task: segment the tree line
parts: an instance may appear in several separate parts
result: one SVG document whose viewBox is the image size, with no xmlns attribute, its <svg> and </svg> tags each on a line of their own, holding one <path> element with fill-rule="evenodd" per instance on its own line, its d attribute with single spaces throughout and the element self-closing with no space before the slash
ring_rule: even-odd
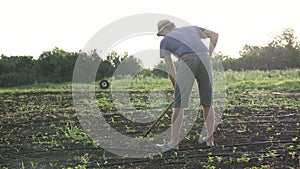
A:
<svg viewBox="0 0 300 169">
<path fill-rule="evenodd" d="M 257 46 L 245 45 L 240 53 L 240 58 L 235 59 L 221 53 L 218 53 L 216 57 L 221 60 L 225 70 L 231 69 L 235 71 L 250 70 L 266 70 L 283 69 L 300 68 L 300 43 L 294 33 L 294 29 L 284 29 L 281 35 L 276 36 L 269 42 L 267 46 Z"/>
<path fill-rule="evenodd" d="M 129 56 L 128 53 L 120 54 L 113 51 L 106 56 L 100 57 L 98 53 L 94 51 L 92 51 L 88 54 L 81 51 L 77 52 L 67 52 L 59 48 L 55 48 L 51 51 L 46 51 L 41 54 L 38 59 L 35 59 L 31 56 L 9 56 L 1 55 L 0 62 L 0 87 L 7 87 L 23 85 L 27 85 L 35 83 L 57 83 L 72 82 L 74 67 L 75 66 L 77 59 L 91 64 L 100 63 L 98 67 L 95 79 L 90 80 L 92 81 L 112 77 L 120 64 L 122 63 L 123 68 L 120 76 L 140 72 L 139 75 L 144 76 L 148 76 L 169 77 L 165 71 L 165 64 L 161 62 L 152 69 L 144 69 L 141 61 L 133 56 Z M 279 69 L 300 68 L 300 43 L 295 35 L 293 29 L 284 29 L 281 35 L 275 36 L 267 46 L 255 46 L 245 45 L 240 53 L 241 57 L 239 58 L 232 58 L 229 56 L 219 52 L 214 59 L 221 62 L 225 70 L 243 71 L 244 70 L 268 70 Z"/>
<path fill-rule="evenodd" d="M 96 77 L 89 82 L 110 77 L 113 75 L 118 66 L 122 63 L 127 68 L 123 75 L 129 74 L 134 71 L 142 69 L 142 65 L 141 61 L 134 57 L 130 56 L 126 53 L 122 54 L 119 54 L 113 51 L 103 58 L 99 56 L 99 54 L 94 51 L 92 51 L 88 54 L 81 51 L 77 52 L 67 52 L 59 48 L 55 48 L 51 51 L 46 51 L 41 54 L 38 59 L 35 59 L 31 56 L 14 56 L 8 57 L 4 55 L 1 55 L 0 64 L 0 87 L 10 87 L 14 86 L 27 85 L 35 83 L 58 83 L 71 82 L 73 77 L 73 73 L 76 62 L 81 61 L 90 64 L 100 63 L 97 70 Z"/>
</svg>

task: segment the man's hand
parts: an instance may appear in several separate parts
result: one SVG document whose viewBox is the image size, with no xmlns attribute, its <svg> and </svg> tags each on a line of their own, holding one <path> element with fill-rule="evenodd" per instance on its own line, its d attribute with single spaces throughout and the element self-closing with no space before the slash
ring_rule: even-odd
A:
<svg viewBox="0 0 300 169">
<path fill-rule="evenodd" d="M 210 38 L 209 54 L 212 55 L 213 52 L 215 47 L 216 47 L 218 39 L 218 33 L 214 32 L 210 30 L 204 30 L 205 35 L 209 38 Z"/>
</svg>

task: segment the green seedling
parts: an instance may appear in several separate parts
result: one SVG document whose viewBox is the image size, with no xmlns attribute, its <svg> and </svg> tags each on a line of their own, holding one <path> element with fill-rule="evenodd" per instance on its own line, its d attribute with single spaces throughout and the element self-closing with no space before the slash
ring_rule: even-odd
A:
<svg viewBox="0 0 300 169">
<path fill-rule="evenodd" d="M 237 147 L 233 147 L 233 148 L 232 152 L 235 153 L 237 149 Z"/>
<path fill-rule="evenodd" d="M 298 153 L 294 152 L 290 152 L 287 154 L 291 155 L 292 159 L 295 159 L 295 155 Z"/>
<path fill-rule="evenodd" d="M 258 159 L 259 162 L 263 162 L 265 157 L 263 154 L 261 155 L 260 156 Z"/>
<path fill-rule="evenodd" d="M 296 142 L 298 139 L 298 137 L 294 137 L 293 139 L 292 137 L 292 141 Z"/>
<path fill-rule="evenodd" d="M 125 125 L 126 131 L 126 133 L 133 133 L 137 131 L 134 129 L 130 129 L 132 128 L 128 127 L 128 125 Z"/>
<path fill-rule="evenodd" d="M 73 122 L 67 122 L 67 123 L 63 131 L 66 137 L 70 138 L 76 141 L 87 142 L 89 142 L 89 138 L 86 133 L 82 129 L 77 126 L 75 126 Z"/>
<path fill-rule="evenodd" d="M 221 156 L 217 156 L 214 158 L 216 158 L 218 163 L 221 163 L 223 159 L 222 158 Z"/>
<path fill-rule="evenodd" d="M 273 158 L 278 156 L 277 152 L 275 151 L 270 151 L 266 153 L 266 156 L 269 157 Z"/>
<path fill-rule="evenodd" d="M 237 161 L 238 163 L 245 162 L 249 162 L 250 161 L 249 154 L 245 153 L 247 154 L 242 154 L 242 157 L 238 158 L 237 157 Z"/>
<path fill-rule="evenodd" d="M 203 167 L 203 168 L 208 169 L 216 169 L 216 167 L 212 165 L 206 165 L 204 166 Z"/>
<path fill-rule="evenodd" d="M 214 161 L 214 157 L 212 156 L 208 156 L 208 160 L 207 158 L 208 163 L 213 163 Z"/>
<path fill-rule="evenodd" d="M 270 131 L 274 130 L 275 128 L 275 126 L 273 125 L 269 127 L 265 130 L 269 132 Z"/>
</svg>

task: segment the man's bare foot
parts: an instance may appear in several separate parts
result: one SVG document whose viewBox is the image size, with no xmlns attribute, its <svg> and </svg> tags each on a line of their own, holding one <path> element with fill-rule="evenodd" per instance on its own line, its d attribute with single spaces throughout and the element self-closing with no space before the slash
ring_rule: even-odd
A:
<svg viewBox="0 0 300 169">
<path fill-rule="evenodd" d="M 161 148 L 164 149 L 178 150 L 179 150 L 179 146 L 178 145 L 176 146 L 171 146 L 170 144 L 166 143 L 164 144 L 156 144 L 156 146 Z"/>
<path fill-rule="evenodd" d="M 175 145 L 170 142 L 166 144 L 168 145 L 168 146 L 174 149 L 177 149 L 178 151 L 179 147 L 177 143 L 177 145 Z"/>
<path fill-rule="evenodd" d="M 209 146 L 215 146 L 214 141 L 214 139 L 212 135 L 210 138 L 209 136 L 207 140 L 206 141 L 206 145 Z"/>
</svg>

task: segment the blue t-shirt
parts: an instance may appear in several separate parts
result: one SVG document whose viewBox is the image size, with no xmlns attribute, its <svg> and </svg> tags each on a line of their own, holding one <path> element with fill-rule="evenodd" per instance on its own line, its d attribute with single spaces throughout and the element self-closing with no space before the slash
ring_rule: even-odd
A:
<svg viewBox="0 0 300 169">
<path fill-rule="evenodd" d="M 166 35 L 161 42 L 160 47 L 160 57 L 163 58 L 168 55 L 172 54 L 177 57 L 187 53 L 206 52 L 208 52 L 208 49 L 204 43 L 202 42 L 201 37 L 203 38 L 203 31 L 206 29 L 196 26 L 185 26 L 187 27 L 177 28 L 173 30 Z"/>
</svg>

